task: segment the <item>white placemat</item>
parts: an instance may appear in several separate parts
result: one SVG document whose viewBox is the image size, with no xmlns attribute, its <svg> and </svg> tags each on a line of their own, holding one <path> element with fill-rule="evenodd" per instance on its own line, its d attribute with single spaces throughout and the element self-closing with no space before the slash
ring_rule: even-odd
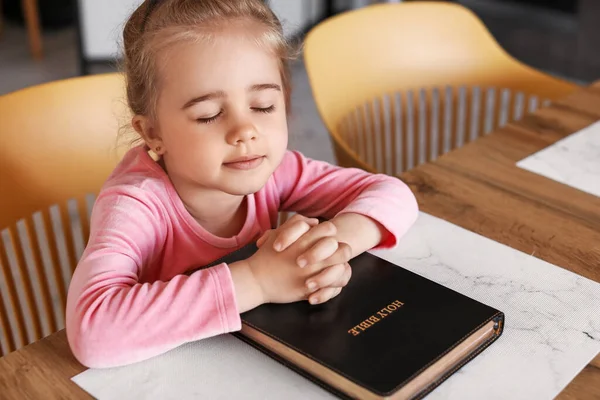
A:
<svg viewBox="0 0 600 400">
<path fill-rule="evenodd" d="M 600 122 L 597 122 L 559 141 L 548 147 L 533 154 L 517 163 L 519 167 L 600 197 Z"/>
<path fill-rule="evenodd" d="M 427 399 L 553 399 L 600 350 L 600 284 L 429 215 L 422 212 L 413 229 L 405 236 L 396 250 L 376 253 L 382 257 L 505 312 L 506 322 L 504 333 L 496 342 L 430 394 Z M 222 336 L 188 344 L 156 358 L 130 366 L 104 370 L 89 370 L 73 378 L 78 385 L 98 399 L 187 399 L 191 398 L 214 399 L 330 399 L 331 395 L 319 387 L 230 335 Z"/>
</svg>

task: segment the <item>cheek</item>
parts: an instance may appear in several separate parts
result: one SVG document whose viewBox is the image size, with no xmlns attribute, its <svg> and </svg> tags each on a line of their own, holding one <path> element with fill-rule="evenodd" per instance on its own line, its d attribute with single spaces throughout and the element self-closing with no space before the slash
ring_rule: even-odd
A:
<svg viewBox="0 0 600 400">
<path fill-rule="evenodd" d="M 288 144 L 288 132 L 287 125 L 284 118 L 283 123 L 279 123 L 273 127 L 271 139 L 270 138 L 272 149 L 281 154 L 283 154 L 287 148 Z"/>
<path fill-rule="evenodd" d="M 273 116 L 260 128 L 266 135 L 270 141 L 280 141 L 282 138 L 287 137 L 287 124 L 286 119 L 279 116 Z"/>
<path fill-rule="evenodd" d="M 172 162 L 177 164 L 177 170 L 186 175 L 198 177 L 203 176 L 206 178 L 213 175 L 223 162 L 224 156 L 223 145 L 214 140 L 203 138 L 198 134 L 182 138 L 177 142 L 177 146 L 174 151 L 171 151 L 171 158 Z"/>
<path fill-rule="evenodd" d="M 187 144 L 183 143 L 185 150 L 189 155 L 190 159 L 190 163 L 200 166 L 212 166 L 221 164 L 227 152 L 227 145 L 221 135 L 217 132 L 204 132 L 196 134 Z"/>
<path fill-rule="evenodd" d="M 287 118 L 285 113 L 281 119 L 278 129 L 278 134 L 282 142 L 284 142 L 284 145 L 287 146 L 288 138 L 288 131 Z"/>
<path fill-rule="evenodd" d="M 285 136 L 287 137 L 287 117 L 285 113 L 281 112 L 271 118 L 269 125 L 269 129 L 272 134 L 278 136 L 278 137 Z"/>
</svg>

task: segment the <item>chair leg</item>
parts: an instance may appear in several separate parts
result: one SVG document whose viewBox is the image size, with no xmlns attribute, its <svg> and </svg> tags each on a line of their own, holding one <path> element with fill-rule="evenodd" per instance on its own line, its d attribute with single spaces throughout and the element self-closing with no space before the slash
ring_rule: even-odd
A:
<svg viewBox="0 0 600 400">
<path fill-rule="evenodd" d="M 29 38 L 30 50 L 34 59 L 39 60 L 43 57 L 41 31 L 37 4 L 36 0 L 22 0 L 23 10 Z"/>
<path fill-rule="evenodd" d="M 0 38 L 2 37 L 4 25 L 3 14 L 3 5 L 2 0 L 0 0 Z"/>
</svg>

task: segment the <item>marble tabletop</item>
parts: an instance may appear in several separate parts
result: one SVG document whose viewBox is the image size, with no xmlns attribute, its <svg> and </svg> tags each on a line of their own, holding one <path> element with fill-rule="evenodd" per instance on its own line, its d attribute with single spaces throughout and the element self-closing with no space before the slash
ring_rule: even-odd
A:
<svg viewBox="0 0 600 400">
<path fill-rule="evenodd" d="M 597 122 L 545 148 L 518 162 L 517 166 L 546 177 L 594 195 L 600 197 L 600 122 Z"/>
<path fill-rule="evenodd" d="M 421 213 L 416 225 L 402 240 L 397 249 L 375 252 L 379 256 L 505 312 L 506 320 L 504 333 L 498 340 L 429 395 L 430 399 L 550 399 L 556 396 L 600 350 L 600 284 L 425 213 Z M 103 370 L 88 370 L 74 377 L 73 381 L 98 399 L 137 398 L 181 398 L 324 399 L 333 397 L 321 388 L 230 335 L 223 335 L 206 340 L 188 344 L 156 358 L 130 366 Z"/>
</svg>

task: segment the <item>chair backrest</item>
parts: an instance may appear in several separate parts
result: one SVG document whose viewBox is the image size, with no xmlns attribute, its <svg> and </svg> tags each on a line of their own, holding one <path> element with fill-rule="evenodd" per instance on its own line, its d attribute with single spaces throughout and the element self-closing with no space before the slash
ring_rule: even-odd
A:
<svg viewBox="0 0 600 400">
<path fill-rule="evenodd" d="M 501 48 L 476 15 L 463 6 L 445 2 L 407 2 L 396 4 L 377 4 L 340 14 L 319 24 L 309 32 L 305 40 L 304 57 L 310 84 L 318 110 L 332 138 L 339 164 L 376 171 L 398 173 L 493 130 L 503 123 L 512 121 L 543 104 L 573 92 L 577 86 L 538 71 L 514 59 Z M 403 130 L 399 138 L 382 132 L 387 124 L 387 130 Z M 402 154 L 386 155 L 386 151 Z M 402 163 L 392 168 L 391 163 Z"/>
<path fill-rule="evenodd" d="M 90 208 L 98 191 L 128 147 L 117 140 L 120 128 L 131 121 L 124 94 L 124 83 L 122 75 L 116 73 L 63 80 L 24 89 L 0 97 L 0 339 L 0 356 L 64 327 L 64 310 L 68 285 L 73 271 L 87 241 Z"/>
</svg>

